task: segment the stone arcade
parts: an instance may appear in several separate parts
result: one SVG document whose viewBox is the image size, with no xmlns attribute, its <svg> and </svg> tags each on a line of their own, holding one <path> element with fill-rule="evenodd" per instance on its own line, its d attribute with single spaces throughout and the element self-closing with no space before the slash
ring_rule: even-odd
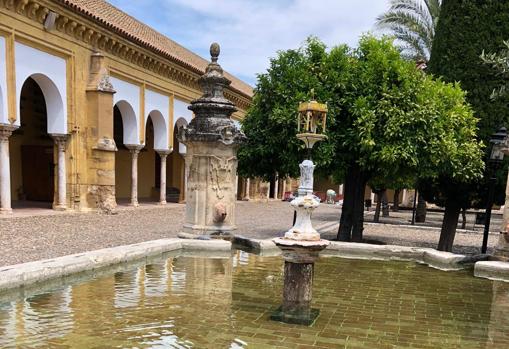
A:
<svg viewBox="0 0 509 349">
<path fill-rule="evenodd" d="M 167 201 L 180 202 L 185 200 L 185 173 L 184 158 L 187 148 L 175 138 L 177 127 L 190 124 L 194 113 L 188 109 L 190 102 L 201 95 L 198 79 L 205 72 L 208 62 L 102 0 L 0 0 L 0 213 L 12 213 L 12 207 L 44 207 L 62 210 L 114 210 L 119 201 L 135 206 L 148 201 L 163 204 Z M 233 82 L 225 90 L 225 96 L 239 108 L 231 116 L 237 122 L 242 119 L 251 102 L 252 88 L 229 74 L 224 75 Z M 243 179 L 235 187 L 245 188 Z"/>
</svg>

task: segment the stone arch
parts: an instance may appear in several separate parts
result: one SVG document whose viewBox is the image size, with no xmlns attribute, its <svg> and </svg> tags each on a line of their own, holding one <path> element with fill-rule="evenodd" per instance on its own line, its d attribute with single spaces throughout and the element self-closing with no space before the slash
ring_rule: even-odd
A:
<svg viewBox="0 0 509 349">
<path fill-rule="evenodd" d="M 138 131 L 136 114 L 133 108 L 130 103 L 124 100 L 120 100 L 114 105 L 119 109 L 121 116 L 122 120 L 123 140 L 123 144 L 139 144 L 138 137 Z"/>
<path fill-rule="evenodd" d="M 13 199 L 21 206 L 50 207 L 42 203 L 53 203 L 57 192 L 57 162 L 54 143 L 49 131 L 56 128 L 55 124 L 58 120 L 54 113 L 61 112 L 62 102 L 60 96 L 48 78 L 42 75 L 28 76 L 20 88 L 18 112 L 19 116 L 17 121 L 20 125 L 19 132 L 15 132 L 12 136 L 10 150 L 11 159 L 13 159 L 11 189 Z M 54 115 L 50 115 L 53 111 Z"/>
<path fill-rule="evenodd" d="M 61 93 L 51 79 L 43 74 L 37 73 L 29 76 L 31 78 L 37 83 L 43 93 L 46 105 L 47 121 L 47 132 L 50 134 L 67 134 L 66 117 L 64 113 L 64 104 Z"/>
<path fill-rule="evenodd" d="M 16 42 L 15 46 L 16 60 L 16 94 L 18 106 L 20 105 L 21 91 L 26 81 L 31 78 L 36 82 L 42 91 L 46 102 L 46 107 L 48 116 L 47 131 L 50 134 L 67 134 L 67 91 L 66 68 L 66 59 L 56 56 L 20 43 Z M 18 107 L 16 125 L 20 126 L 20 111 Z"/>
<path fill-rule="evenodd" d="M 148 122 L 149 118 L 152 122 L 154 130 L 154 150 L 168 150 L 168 129 L 165 118 L 161 112 L 157 110 L 152 110 L 148 115 L 147 121 L 144 127 L 147 127 Z"/>
</svg>

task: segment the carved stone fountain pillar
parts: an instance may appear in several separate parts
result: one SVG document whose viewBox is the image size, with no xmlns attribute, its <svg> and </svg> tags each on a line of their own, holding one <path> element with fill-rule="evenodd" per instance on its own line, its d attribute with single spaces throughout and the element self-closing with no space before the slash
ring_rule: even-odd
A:
<svg viewBox="0 0 509 349">
<path fill-rule="evenodd" d="M 228 236 L 235 228 L 235 183 L 237 168 L 237 150 L 240 144 L 245 140 L 245 136 L 235 125 L 231 119 L 231 114 L 236 111 L 235 105 L 224 97 L 223 91 L 231 82 L 223 76 L 223 70 L 217 62 L 220 51 L 219 44 L 213 43 L 210 49 L 212 60 L 206 69 L 205 74 L 199 79 L 204 95 L 190 104 L 189 109 L 194 112 L 195 116 L 188 126 L 184 126 L 179 129 L 178 136 L 179 141 L 187 146 L 186 160 L 187 178 L 185 223 L 179 237 L 186 238 L 195 238 L 199 236 L 214 237 L 221 237 Z"/>
<path fill-rule="evenodd" d="M 283 296 L 283 305 L 271 316 L 273 320 L 289 323 L 308 325 L 312 324 L 318 315 L 318 311 L 311 308 L 313 278 L 314 274 L 314 264 L 319 256 L 319 252 L 326 248 L 331 242 L 320 239 L 320 234 L 312 227 L 311 216 L 313 211 L 319 206 L 319 202 L 312 196 L 314 163 L 308 159 L 300 164 L 301 173 L 299 191 L 299 196 L 291 202 L 296 212 L 296 218 L 295 225 L 281 238 L 277 238 L 273 240 L 282 251 L 285 262 Z"/>
</svg>

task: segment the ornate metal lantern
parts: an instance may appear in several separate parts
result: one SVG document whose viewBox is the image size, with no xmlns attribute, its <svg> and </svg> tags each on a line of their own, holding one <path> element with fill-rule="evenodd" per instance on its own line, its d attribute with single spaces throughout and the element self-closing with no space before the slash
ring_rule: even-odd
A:
<svg viewBox="0 0 509 349">
<path fill-rule="evenodd" d="M 502 127 L 495 133 L 491 135 L 490 142 L 492 144 L 492 148 L 490 156 L 490 161 L 494 163 L 500 163 L 504 158 L 504 153 L 506 146 L 507 135 L 507 131 L 505 127 Z"/>
<path fill-rule="evenodd" d="M 326 139 L 325 131 L 326 129 L 326 120 L 328 109 L 326 104 L 320 103 L 314 100 L 300 104 L 298 110 L 298 131 L 297 138 L 303 141 L 308 149 L 312 149 L 316 142 Z"/>
</svg>

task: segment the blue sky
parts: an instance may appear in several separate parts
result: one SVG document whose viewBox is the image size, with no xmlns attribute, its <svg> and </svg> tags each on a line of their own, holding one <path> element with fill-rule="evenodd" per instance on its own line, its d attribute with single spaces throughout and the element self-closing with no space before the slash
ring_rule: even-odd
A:
<svg viewBox="0 0 509 349">
<path fill-rule="evenodd" d="M 127 0 L 108 0 L 113 4 L 187 48 L 209 59 L 208 49 L 211 42 L 218 41 L 221 46 L 220 62 L 224 69 L 254 86 L 256 82 L 256 74 L 266 71 L 270 57 L 275 57 L 277 50 L 299 47 L 308 35 L 316 35 L 329 46 L 344 43 L 354 46 L 361 34 L 372 30 L 376 16 L 388 9 L 388 0 L 141 0 L 137 1 Z"/>
</svg>

